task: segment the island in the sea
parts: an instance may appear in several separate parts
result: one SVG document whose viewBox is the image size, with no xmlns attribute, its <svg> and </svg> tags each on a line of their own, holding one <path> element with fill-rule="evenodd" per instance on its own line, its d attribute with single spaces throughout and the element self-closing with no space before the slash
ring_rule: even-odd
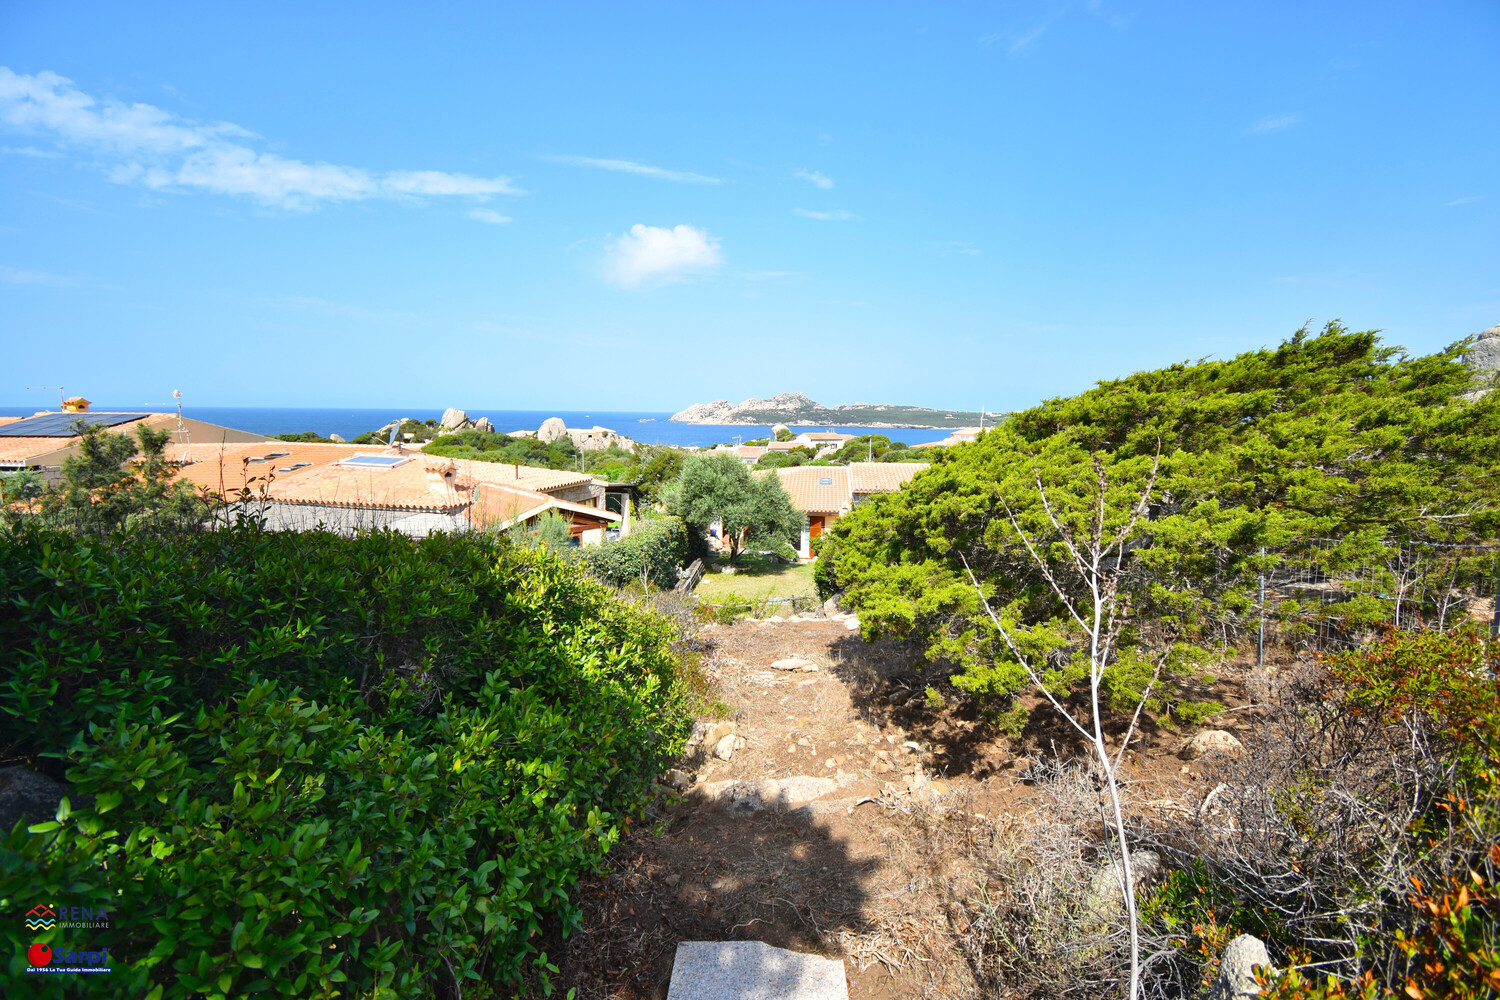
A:
<svg viewBox="0 0 1500 1000">
<path fill-rule="evenodd" d="M 898 428 L 952 428 L 980 426 L 982 414 L 976 411 L 944 410 L 902 405 L 857 403 L 825 406 L 800 393 L 782 393 L 767 399 L 748 399 L 735 406 L 725 399 L 692 405 L 670 417 L 671 421 L 685 423 L 763 425 L 781 423 L 789 425 L 821 425 Z M 988 422 L 994 415 L 985 414 Z"/>
</svg>

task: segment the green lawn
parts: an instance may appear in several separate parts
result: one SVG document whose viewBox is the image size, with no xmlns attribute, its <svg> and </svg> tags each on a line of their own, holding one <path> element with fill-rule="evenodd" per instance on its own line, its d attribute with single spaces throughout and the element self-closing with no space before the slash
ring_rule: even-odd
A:
<svg viewBox="0 0 1500 1000">
<path fill-rule="evenodd" d="M 813 563 L 788 565 L 766 557 L 747 553 L 740 558 L 735 565 L 736 572 L 732 575 L 721 573 L 720 569 L 728 564 L 727 560 L 715 558 L 707 562 L 704 576 L 694 592 L 706 603 L 721 603 L 727 596 L 736 595 L 752 603 L 764 597 L 816 597 L 816 589 L 813 579 Z"/>
</svg>

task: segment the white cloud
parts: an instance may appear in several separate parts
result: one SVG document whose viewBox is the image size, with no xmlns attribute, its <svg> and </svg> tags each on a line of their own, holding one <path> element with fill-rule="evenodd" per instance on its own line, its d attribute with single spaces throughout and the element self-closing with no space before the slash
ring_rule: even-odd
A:
<svg viewBox="0 0 1500 1000">
<path fill-rule="evenodd" d="M 832 179 L 815 170 L 811 171 L 804 168 L 794 173 L 794 177 L 804 179 L 809 181 L 821 189 L 826 190 L 832 189 L 835 185 Z"/>
<path fill-rule="evenodd" d="M 949 241 L 943 244 L 946 248 L 945 252 L 950 253 L 954 253 L 972 256 L 977 256 L 982 254 L 982 250 L 976 247 L 972 241 Z"/>
<path fill-rule="evenodd" d="M 470 210 L 468 214 L 470 218 L 492 225 L 505 225 L 513 222 L 512 218 L 490 209 L 478 208 Z"/>
<path fill-rule="evenodd" d="M 55 158 L 62 155 L 54 151 L 45 151 L 29 145 L 21 147 L 12 147 L 8 146 L 0 147 L 0 153 L 38 158 Z"/>
<path fill-rule="evenodd" d="M 658 179 L 687 183 L 716 184 L 722 183 L 723 179 L 690 172 L 678 171 L 637 163 L 629 160 L 567 155 L 542 157 L 550 162 L 637 174 Z"/>
<path fill-rule="evenodd" d="M 793 208 L 794 214 L 808 218 L 823 221 L 860 221 L 859 216 L 845 210 L 817 211 L 800 208 Z"/>
<path fill-rule="evenodd" d="M 720 240 L 709 235 L 705 230 L 686 225 L 664 228 L 637 224 L 607 247 L 607 266 L 606 275 L 611 282 L 625 288 L 665 284 L 679 280 L 688 274 L 715 268 L 721 263 Z"/>
<path fill-rule="evenodd" d="M 1292 113 L 1265 117 L 1254 123 L 1246 129 L 1246 134 L 1265 134 L 1280 131 L 1299 124 L 1302 119 L 1301 113 Z"/>
<path fill-rule="evenodd" d="M 1466 196 L 1451 200 L 1445 203 L 1445 207 L 1454 207 L 1472 203 L 1481 200 L 1476 196 Z"/>
<path fill-rule="evenodd" d="M 16 131 L 49 136 L 60 144 L 115 159 L 107 174 L 116 183 L 138 183 L 154 189 L 194 188 L 222 194 L 246 196 L 266 204 L 289 208 L 309 208 L 320 202 L 431 196 L 463 196 L 484 200 L 495 194 L 523 194 L 505 177 L 484 178 L 432 170 L 376 172 L 356 167 L 306 162 L 256 150 L 245 142 L 259 137 L 232 123 L 200 123 L 150 105 L 97 100 L 75 87 L 71 81 L 47 70 L 31 77 L 0 66 L 0 123 Z"/>
</svg>

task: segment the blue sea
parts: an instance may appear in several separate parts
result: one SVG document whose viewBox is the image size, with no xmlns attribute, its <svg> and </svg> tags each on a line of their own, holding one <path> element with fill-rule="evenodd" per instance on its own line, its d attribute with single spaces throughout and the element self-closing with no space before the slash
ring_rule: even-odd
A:
<svg viewBox="0 0 1500 1000">
<path fill-rule="evenodd" d="M 466 411 L 471 419 L 489 417 L 497 431 L 536 430 L 547 417 L 558 416 L 571 428 L 585 428 L 600 425 L 639 442 L 684 447 L 730 443 L 770 436 L 770 426 L 685 424 L 669 422 L 670 412 L 568 411 L 522 411 L 474 409 Z M 311 431 L 323 436 L 336 433 L 347 439 L 382 426 L 397 417 L 422 420 L 442 418 L 442 409 L 390 409 L 184 406 L 183 415 L 227 427 L 268 435 Z M 948 431 L 932 429 L 880 429 L 837 427 L 838 432 L 854 434 L 879 433 L 909 445 L 946 439 Z M 175 407 L 158 403 L 144 406 L 96 402 L 91 408 L 97 411 L 133 411 L 166 412 Z M 43 408 L 39 406 L 0 408 L 0 415 L 28 416 Z M 827 426 L 794 427 L 794 430 L 828 430 Z"/>
</svg>

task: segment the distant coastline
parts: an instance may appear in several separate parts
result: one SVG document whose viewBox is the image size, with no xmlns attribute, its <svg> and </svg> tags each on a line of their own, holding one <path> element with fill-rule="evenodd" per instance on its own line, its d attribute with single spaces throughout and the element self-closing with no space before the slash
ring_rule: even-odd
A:
<svg viewBox="0 0 1500 1000">
<path fill-rule="evenodd" d="M 668 411 L 643 411 L 500 410 L 465 405 L 470 418 L 488 417 L 500 433 L 537 429 L 547 417 L 561 417 L 569 427 L 604 426 L 644 444 L 680 447 L 700 447 L 770 436 L 773 420 L 760 425 L 743 423 L 707 424 L 672 423 Z M 312 431 L 324 437 L 334 432 L 347 439 L 387 424 L 394 418 L 441 419 L 443 408 L 398 407 L 380 408 L 236 407 L 184 406 L 184 415 L 214 424 L 271 436 Z M 945 429 L 892 427 L 879 428 L 879 432 L 910 445 L 947 438 Z M 176 404 L 103 401 L 96 401 L 92 408 L 99 411 L 164 412 L 174 410 Z M 0 415 L 29 416 L 38 410 L 56 409 L 55 395 L 50 406 L 44 396 L 36 405 L 0 406 Z M 840 422 L 831 425 L 840 433 L 869 433 L 870 426 Z M 828 421 L 800 421 L 788 424 L 803 429 L 828 429 Z"/>
<path fill-rule="evenodd" d="M 825 406 L 800 393 L 784 393 L 765 399 L 748 399 L 735 406 L 725 399 L 692 405 L 670 417 L 671 422 L 691 424 L 712 424 L 724 426 L 785 424 L 789 426 L 842 426 L 856 428 L 944 430 L 981 425 L 986 415 L 976 411 L 943 410 L 894 404 L 875 404 L 859 403 Z"/>
</svg>

